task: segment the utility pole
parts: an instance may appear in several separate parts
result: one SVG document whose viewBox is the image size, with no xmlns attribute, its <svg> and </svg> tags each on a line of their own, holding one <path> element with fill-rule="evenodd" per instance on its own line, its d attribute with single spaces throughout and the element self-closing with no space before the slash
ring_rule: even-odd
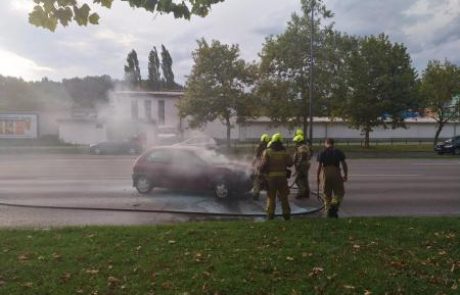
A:
<svg viewBox="0 0 460 295">
<path fill-rule="evenodd" d="M 312 3 L 311 12 L 311 26 L 310 47 L 310 69 L 309 102 L 308 110 L 309 116 L 309 137 L 310 143 L 312 146 L 313 142 L 313 73 L 313 60 L 314 56 L 313 53 L 314 31 L 314 18 L 315 0 L 314 0 L 310 3 Z"/>
</svg>

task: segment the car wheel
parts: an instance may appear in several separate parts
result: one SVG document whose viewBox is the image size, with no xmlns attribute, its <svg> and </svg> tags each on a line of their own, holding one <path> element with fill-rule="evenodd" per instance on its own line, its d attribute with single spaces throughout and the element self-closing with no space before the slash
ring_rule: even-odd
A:
<svg viewBox="0 0 460 295">
<path fill-rule="evenodd" d="M 94 154 L 99 155 L 103 154 L 102 153 L 102 150 L 99 148 L 95 148 L 94 150 Z"/>
<path fill-rule="evenodd" d="M 138 192 L 142 194 L 146 194 L 150 192 L 152 190 L 153 186 L 151 181 L 148 177 L 144 176 L 139 176 L 136 181 L 135 186 Z"/>
<path fill-rule="evenodd" d="M 137 150 L 133 147 L 132 147 L 130 148 L 129 148 L 127 152 L 129 153 L 127 154 L 133 155 L 137 154 Z"/>
<path fill-rule="evenodd" d="M 230 191 L 228 186 L 224 181 L 216 183 L 214 190 L 215 194 L 218 199 L 227 199 L 230 195 Z"/>
</svg>

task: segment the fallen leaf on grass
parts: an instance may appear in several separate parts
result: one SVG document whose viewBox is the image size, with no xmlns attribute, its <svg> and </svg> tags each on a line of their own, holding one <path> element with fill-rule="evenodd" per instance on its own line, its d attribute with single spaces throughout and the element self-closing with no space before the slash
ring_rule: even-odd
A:
<svg viewBox="0 0 460 295">
<path fill-rule="evenodd" d="M 97 269 L 87 269 L 86 272 L 88 274 L 95 275 L 99 273 L 99 270 Z"/>
<path fill-rule="evenodd" d="M 457 290 L 458 289 L 458 285 L 455 281 L 451 287 L 452 290 Z"/>
<path fill-rule="evenodd" d="M 18 256 L 18 260 L 22 261 L 26 261 L 30 259 L 29 258 L 28 254 L 23 254 Z"/>
<path fill-rule="evenodd" d="M 343 288 L 348 289 L 355 289 L 355 286 L 349 285 L 343 285 Z"/>
<path fill-rule="evenodd" d="M 52 255 L 55 260 L 58 260 L 62 258 L 62 255 L 61 255 L 57 253 L 53 253 Z"/>
<path fill-rule="evenodd" d="M 372 295 L 372 292 L 368 290 L 365 290 L 364 295 Z"/>
<path fill-rule="evenodd" d="M 65 274 L 61 276 L 61 281 L 64 282 L 68 282 L 70 280 L 71 276 L 71 274 L 69 273 L 63 273 Z"/>
<path fill-rule="evenodd" d="M 314 267 L 311 272 L 310 272 L 308 276 L 310 277 L 317 276 L 324 272 L 324 269 L 320 267 Z"/>
<path fill-rule="evenodd" d="M 0 286 L 1 288 L 4 284 L 5 285 L 6 282 L 2 280 L 0 280 Z"/>
<path fill-rule="evenodd" d="M 107 280 L 108 284 L 106 285 L 111 286 L 117 285 L 120 281 L 121 280 L 113 276 L 109 276 Z"/>
<path fill-rule="evenodd" d="M 450 270 L 451 273 L 452 271 L 452 274 L 455 270 L 455 264 L 452 264 L 452 266 Z"/>
<path fill-rule="evenodd" d="M 32 288 L 33 287 L 33 283 L 32 282 L 29 282 L 22 284 L 22 286 L 28 288 Z"/>
<path fill-rule="evenodd" d="M 287 255 L 286 260 L 290 261 L 294 261 L 294 258 L 289 256 L 288 257 Z"/>
<path fill-rule="evenodd" d="M 439 251 L 438 254 L 441 255 L 447 255 L 447 252 L 442 250 L 443 251 Z"/>
<path fill-rule="evenodd" d="M 356 244 L 354 244 L 353 247 L 355 249 L 360 249 L 360 245 Z"/>
<path fill-rule="evenodd" d="M 169 240 L 168 243 L 170 244 L 174 244 L 177 242 L 174 240 Z"/>
</svg>

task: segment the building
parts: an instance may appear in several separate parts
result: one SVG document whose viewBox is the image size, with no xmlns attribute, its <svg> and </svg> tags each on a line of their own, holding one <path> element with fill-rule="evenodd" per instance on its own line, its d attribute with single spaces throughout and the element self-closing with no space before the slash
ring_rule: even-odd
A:
<svg viewBox="0 0 460 295">
<path fill-rule="evenodd" d="M 64 142 L 78 144 L 89 144 L 104 141 L 114 141 L 129 140 L 141 136 L 145 141 L 145 143 L 150 145 L 154 144 L 164 137 L 177 137 L 181 129 L 181 122 L 176 105 L 182 96 L 183 92 L 155 92 L 133 91 L 118 91 L 111 95 L 109 104 L 100 108 L 96 111 L 90 112 L 73 112 L 71 118 L 68 118 L 59 120 L 59 138 Z"/>
<path fill-rule="evenodd" d="M 165 143 L 177 141 L 183 138 L 188 138 L 197 134 L 204 134 L 221 141 L 226 140 L 226 126 L 218 120 L 209 123 L 202 128 L 196 130 L 190 129 L 186 119 L 182 120 L 179 115 L 177 104 L 183 96 L 183 92 L 168 92 L 120 91 L 111 95 L 110 104 L 96 111 L 87 111 L 72 112 L 71 118 L 59 120 L 59 137 L 63 142 L 78 144 L 89 144 L 109 140 L 125 140 L 140 136 L 144 139 L 147 145 L 153 145 L 159 143 Z M 371 140 L 388 140 L 392 139 L 423 140 L 428 141 L 433 138 L 437 128 L 436 121 L 428 117 L 405 119 L 406 128 L 391 129 L 377 128 L 370 134 Z M 281 132 L 285 138 L 290 138 L 297 127 L 289 128 L 282 126 L 275 126 L 267 116 L 249 120 L 242 124 L 238 124 L 232 119 L 231 139 L 237 141 L 253 141 L 259 138 L 259 134 Z M 321 139 L 329 137 L 345 140 L 357 141 L 363 138 L 360 130 L 351 129 L 344 120 L 322 117 L 315 117 L 313 123 L 313 134 L 315 139 Z M 439 138 L 447 138 L 460 134 L 460 127 L 454 122 L 446 125 Z"/>
</svg>

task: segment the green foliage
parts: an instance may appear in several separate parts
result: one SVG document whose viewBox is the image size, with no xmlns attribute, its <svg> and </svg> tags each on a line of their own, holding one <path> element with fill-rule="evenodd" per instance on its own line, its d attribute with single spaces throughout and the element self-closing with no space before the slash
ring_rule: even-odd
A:
<svg viewBox="0 0 460 295">
<path fill-rule="evenodd" d="M 173 61 L 169 52 L 164 45 L 161 45 L 162 50 L 161 53 L 162 60 L 161 62 L 161 66 L 163 74 L 163 76 L 165 80 L 165 85 L 167 89 L 174 89 L 176 85 L 176 84 L 174 80 L 174 74 L 172 68 Z"/>
<path fill-rule="evenodd" d="M 70 22 L 74 21 L 81 26 L 85 26 L 89 23 L 94 25 L 99 23 L 99 16 L 96 12 L 92 12 L 90 7 L 86 3 L 82 4 L 83 0 L 33 0 L 36 4 L 29 16 L 29 22 L 35 26 L 44 28 L 51 31 L 55 31 L 59 23 L 63 26 L 67 26 Z M 121 0 L 129 3 L 130 7 L 142 8 L 150 12 L 169 13 L 173 14 L 175 18 L 179 18 L 190 19 L 192 15 L 197 15 L 202 17 L 206 16 L 211 8 L 211 6 L 225 0 L 193 0 L 181 1 L 177 3 L 173 0 Z M 93 0 L 94 3 L 104 7 L 110 9 L 114 0 Z"/>
<path fill-rule="evenodd" d="M 420 88 L 422 93 L 424 106 L 431 110 L 431 115 L 438 123 L 438 128 L 435 135 L 434 144 L 436 144 L 440 134 L 445 124 L 454 119 L 458 119 L 459 115 L 460 102 L 458 99 L 454 102 L 454 97 L 460 95 L 460 68 L 446 60 L 443 64 L 435 60 L 429 62 L 423 74 Z"/>
<path fill-rule="evenodd" d="M 72 107 L 94 108 L 99 104 L 107 103 L 108 99 L 108 93 L 113 87 L 113 82 L 109 76 L 92 77 L 65 79 L 61 82 L 48 81 L 47 77 L 38 82 L 27 82 L 21 79 L 0 76 L 0 110 L 7 112 L 33 112 L 45 110 L 51 111 L 54 110 L 68 110 Z"/>
<path fill-rule="evenodd" d="M 27 82 L 21 79 L 9 77 L 0 76 L 0 110 L 3 112 L 33 112 L 45 110 L 61 110 L 70 108 L 72 104 L 72 99 L 64 88 L 61 83 L 50 81 L 45 78 L 39 82 Z"/>
<path fill-rule="evenodd" d="M 309 98 L 309 81 L 313 71 L 314 78 L 313 91 L 313 100 L 315 115 L 330 115 L 329 101 L 334 93 L 331 87 L 336 76 L 336 71 L 343 59 L 341 57 L 344 51 L 341 47 L 350 42 L 348 37 L 333 31 L 332 26 L 321 26 L 323 20 L 330 18 L 332 14 L 321 1 L 302 0 L 302 16 L 294 14 L 285 31 L 280 35 L 267 38 L 261 53 L 260 76 L 257 87 L 257 92 L 263 99 L 265 108 L 263 112 L 277 124 L 287 124 L 297 127 L 308 114 L 307 105 Z M 314 57 L 312 70 L 310 64 L 310 51 L 312 32 L 313 36 Z M 315 16 L 314 29 L 310 19 L 312 8 Z"/>
<path fill-rule="evenodd" d="M 198 127 L 204 125 L 208 122 L 218 119 L 227 125 L 227 142 L 230 142 L 231 119 L 236 117 L 239 122 L 244 121 L 244 119 L 253 115 L 256 108 L 256 103 L 254 98 L 250 92 L 255 76 L 255 70 L 253 65 L 248 65 L 244 60 L 239 57 L 240 51 L 237 45 L 226 45 L 214 40 L 209 44 L 203 39 L 198 41 L 198 47 L 193 53 L 194 64 L 191 75 L 188 78 L 184 97 L 178 106 L 182 117 L 190 116 L 190 123 L 192 127 Z"/>
<path fill-rule="evenodd" d="M 125 80 L 131 88 L 132 87 L 140 87 L 142 82 L 140 70 L 139 63 L 136 51 L 134 49 L 128 54 L 127 59 L 127 66 L 126 64 L 124 68 L 125 76 Z"/>
<path fill-rule="evenodd" d="M 381 126 L 387 128 L 389 124 L 392 128 L 404 127 L 402 113 L 417 106 L 417 95 L 416 72 L 412 66 L 410 57 L 404 45 L 390 42 L 387 36 L 382 35 L 366 37 L 360 40 L 358 48 L 347 57 L 347 64 L 342 70 L 341 77 L 345 77 L 343 91 L 344 96 L 334 102 L 335 113 L 348 121 L 351 127 L 362 130 L 365 137 L 365 146 L 369 145 L 369 134 L 374 127 Z"/>
<path fill-rule="evenodd" d="M 160 65 L 160 61 L 156 47 L 153 47 L 149 54 L 148 61 L 148 83 L 149 87 L 153 90 L 160 90 L 162 82 L 161 80 Z"/>
<path fill-rule="evenodd" d="M 89 227 L 40 230 L 0 230 L 0 293 L 5 294 L 175 294 L 425 294 L 458 294 L 460 269 L 460 253 L 459 218 L 447 218 L 347 218 L 336 220 L 317 219 L 264 222 L 241 221 L 185 223 L 176 225 L 135 227 Z"/>
</svg>

